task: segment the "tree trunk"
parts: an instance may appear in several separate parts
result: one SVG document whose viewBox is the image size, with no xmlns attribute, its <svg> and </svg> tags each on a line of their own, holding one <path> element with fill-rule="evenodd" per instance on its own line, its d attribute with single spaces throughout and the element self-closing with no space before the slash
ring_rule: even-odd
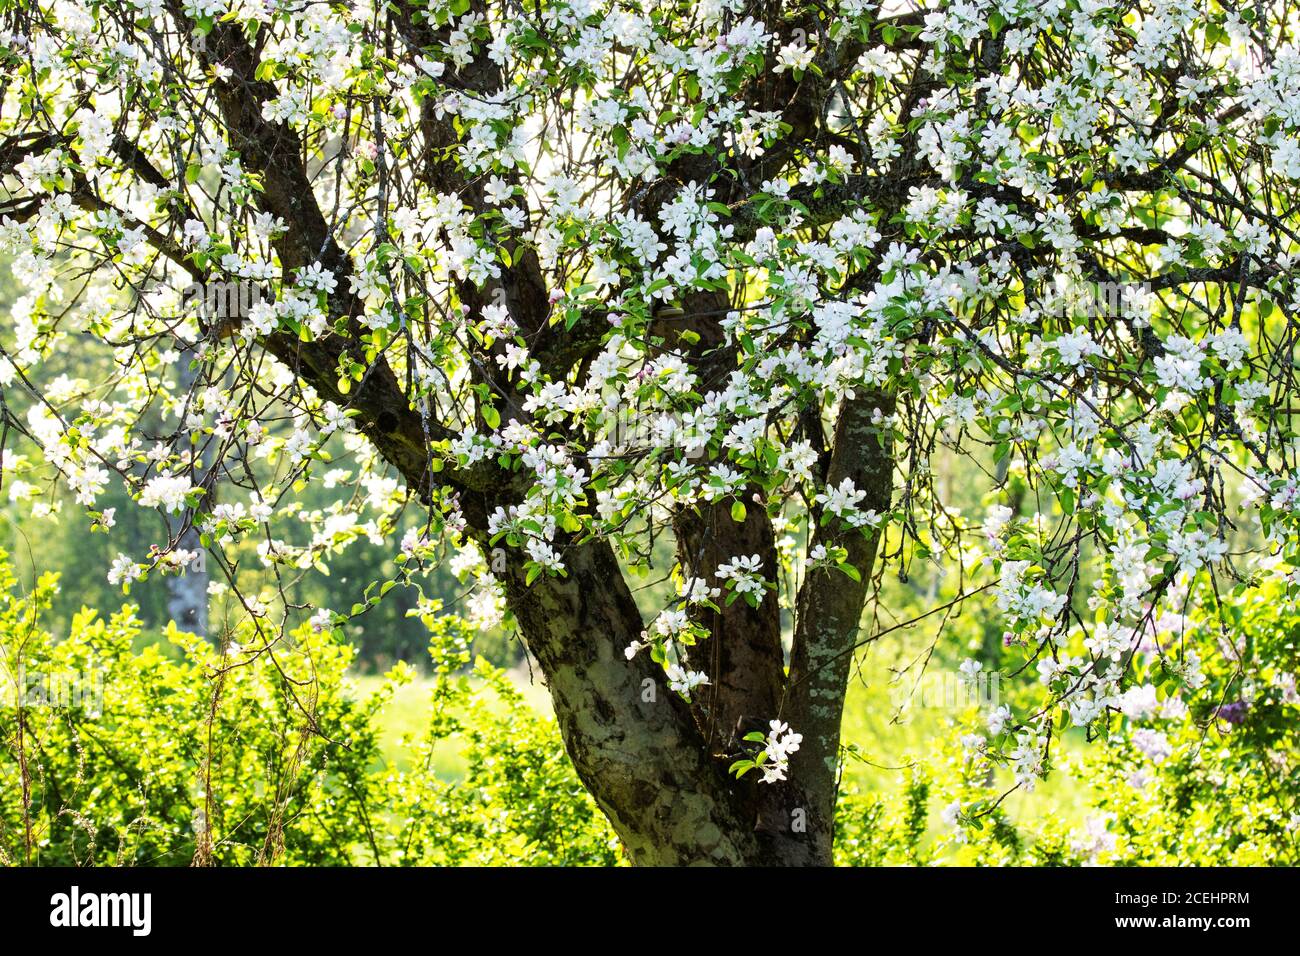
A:
<svg viewBox="0 0 1300 956">
<path fill-rule="evenodd" d="M 509 548 L 503 579 L 507 600 L 551 693 L 563 742 L 584 785 L 612 824 L 635 864 L 826 865 L 831 862 L 840 720 L 851 657 L 876 549 L 874 536 L 822 529 L 818 539 L 844 546 L 861 579 L 855 582 L 838 571 L 807 575 L 799 593 L 791 673 L 783 674 L 775 600 L 755 613 L 740 607 L 718 615 L 705 646 L 718 665 L 717 694 L 693 707 L 668 689 L 663 670 L 644 654 L 628 660 L 623 651 L 641 636 L 644 624 L 609 542 L 557 537 L 567 573 L 527 582 L 522 553 Z M 272 84 L 254 79 L 257 57 L 237 25 L 218 23 L 199 55 L 231 72 L 214 87 L 232 142 L 249 170 L 264 176 L 259 203 L 290 226 L 275 245 L 286 274 L 316 261 L 333 274 L 338 286 L 328 301 L 339 330 L 308 342 L 279 330 L 258 341 L 319 394 L 358 413 L 358 426 L 419 497 L 431 498 L 430 441 L 450 436 L 418 415 L 383 355 L 370 360 L 364 380 L 345 396 L 336 383 L 340 356 L 366 361 L 356 340 L 362 305 L 348 289 L 351 263 L 331 234 L 303 168 L 300 139 L 288 125 L 263 118 L 262 105 L 276 94 Z M 869 395 L 843 404 L 826 477 L 837 483 L 845 476 L 870 493 L 867 507 L 888 510 L 890 437 L 872 421 L 876 408 L 889 415 L 893 404 L 884 395 Z M 499 280 L 508 307 L 557 378 L 600 344 L 599 321 L 578 323 L 567 342 L 548 323 L 548 304 L 535 257 L 521 256 Z M 678 515 L 679 549 L 686 565 L 704 575 L 712 558 L 759 553 L 769 574 L 775 571 L 773 535 L 766 513 L 757 505 L 742 523 L 712 507 Z M 774 785 L 728 776 L 734 758 L 718 717 L 762 725 L 779 716 L 804 735 L 804 747 L 792 761 L 790 781 Z M 488 551 L 488 517 L 496 507 L 517 504 L 527 491 L 526 477 L 482 461 L 468 471 L 446 466 L 435 479 L 456 489 L 470 534 Z M 427 176 L 472 204 L 481 200 L 482 184 L 457 183 L 457 172 L 431 152 Z M 460 72 L 467 85 L 492 88 L 490 62 Z M 458 292 L 471 309 L 481 306 L 488 293 L 464 282 Z M 512 415 L 521 403 L 509 380 L 496 383 Z M 194 27 L 177 0 L 168 0 L 174 18 L 187 32 Z"/>
<path fill-rule="evenodd" d="M 685 701 L 667 689 L 661 668 L 644 655 L 627 660 L 623 648 L 639 635 L 639 613 L 611 549 L 603 542 L 591 542 L 565 551 L 568 577 L 541 579 L 525 587 L 523 565 L 512 560 L 505 579 L 507 595 L 529 647 L 541 666 L 567 751 L 583 783 L 610 820 L 634 863 L 655 865 L 742 864 L 757 860 L 760 849 L 751 823 L 741 817 L 737 791 L 742 787 L 727 777 L 725 766 L 711 759 Z"/>
<path fill-rule="evenodd" d="M 803 796 L 815 845 L 813 855 L 820 862 L 830 863 L 838 779 L 840 732 L 849 675 L 871 575 L 879 543 L 879 534 L 834 530 L 834 524 L 819 527 L 813 542 L 844 547 L 859 576 L 856 580 L 833 568 L 808 572 L 799 590 L 789 684 L 791 704 L 788 721 L 804 737 L 800 751 L 791 760 L 792 777 Z M 867 494 L 862 507 L 884 513 L 890 506 L 892 474 L 892 437 L 886 422 L 894 409 L 892 397 L 882 393 L 869 393 L 844 403 L 837 425 L 827 484 L 838 486 L 846 477 Z M 876 423 L 878 413 L 885 421 Z"/>
</svg>

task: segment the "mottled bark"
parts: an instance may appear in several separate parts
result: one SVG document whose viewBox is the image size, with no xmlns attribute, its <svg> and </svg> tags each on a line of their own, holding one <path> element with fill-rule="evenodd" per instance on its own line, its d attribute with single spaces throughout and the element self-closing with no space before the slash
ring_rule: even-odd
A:
<svg viewBox="0 0 1300 956">
<path fill-rule="evenodd" d="M 831 857 L 841 724 L 849 674 L 880 534 L 842 528 L 832 516 L 830 523 L 818 527 L 813 542 L 844 547 L 860 579 L 856 580 L 837 569 L 809 570 L 798 592 L 786 714 L 787 721 L 804 736 L 801 749 L 791 760 L 792 776 L 804 802 L 815 861 L 829 864 Z M 886 512 L 890 504 L 892 476 L 892 437 L 887 425 L 872 420 L 893 415 L 893 397 L 879 392 L 869 392 L 844 402 L 837 421 L 827 483 L 836 486 L 846 477 L 867 494 L 860 508 Z"/>
<path fill-rule="evenodd" d="M 566 551 L 568 576 L 524 584 L 523 565 L 513 562 L 505 579 L 508 601 L 544 674 L 568 754 L 584 784 L 614 826 L 633 863 L 657 865 L 744 864 L 760 860 L 760 845 L 735 796 L 740 785 L 727 778 L 725 767 L 711 759 L 686 703 L 666 688 L 661 669 L 644 654 L 629 661 L 622 652 L 640 615 L 611 549 L 595 541 Z"/>
</svg>

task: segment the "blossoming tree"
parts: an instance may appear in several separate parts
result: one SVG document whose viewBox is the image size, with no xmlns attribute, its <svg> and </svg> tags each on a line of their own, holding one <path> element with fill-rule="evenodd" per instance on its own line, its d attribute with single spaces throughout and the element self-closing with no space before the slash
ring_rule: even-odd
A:
<svg viewBox="0 0 1300 956">
<path fill-rule="evenodd" d="M 111 481 L 172 518 L 169 543 L 104 569 L 122 583 L 184 567 L 191 528 L 211 551 L 209 572 L 234 576 L 224 548 L 253 539 L 269 568 L 311 567 L 360 537 L 389 542 L 407 576 L 455 554 L 479 618 L 508 615 L 540 667 L 573 765 L 637 863 L 827 863 L 830 859 L 843 705 L 864 609 L 882 573 L 943 558 L 973 590 L 995 588 L 1008 636 L 1041 686 L 1041 707 L 995 711 L 971 743 L 971 760 L 1011 766 L 1024 786 L 1046 769 L 1056 728 L 1166 717 L 1201 686 L 1205 648 L 1179 639 L 1180 613 L 1203 593 L 1281 574 L 1295 591 L 1297 497 L 1294 422 L 1300 25 L 1290 4 L 1152 0 L 964 0 L 952 3 L 594 0 L 309 3 L 304 0 L 0 0 L 0 240 L 23 292 L 3 333 L 0 382 L 31 405 L 23 416 L 4 406 L 4 432 L 41 450 L 6 462 L 6 481 L 55 475 L 102 529 L 114 522 L 95 502 Z M 967 457 L 995 503 L 983 515 L 960 514 L 937 489 L 931 459 L 939 452 Z M 666 534 L 675 541 L 675 597 L 646 620 L 628 580 Z M 326 630 L 352 615 L 245 596 L 240 605 L 272 649 L 301 613 Z M 312 481 L 356 491 L 328 511 L 304 511 L 294 499 Z M 1014 509 L 995 500 L 1012 476 L 1034 491 Z M 393 541 L 398 513 L 419 510 L 424 532 Z M 283 528 L 307 526 L 311 543 L 290 546 Z M 107 356 L 93 378 L 75 357 Z"/>
</svg>

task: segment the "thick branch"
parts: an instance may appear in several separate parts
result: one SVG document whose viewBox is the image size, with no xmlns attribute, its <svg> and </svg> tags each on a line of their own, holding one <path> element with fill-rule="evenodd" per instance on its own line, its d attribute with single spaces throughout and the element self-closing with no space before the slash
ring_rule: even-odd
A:
<svg viewBox="0 0 1300 956">
<path fill-rule="evenodd" d="M 791 761 L 791 776 L 806 799 L 810 818 L 817 824 L 808 829 L 822 844 L 817 848 L 824 863 L 830 860 L 831 821 L 834 812 L 840 731 L 850 668 L 880 534 L 836 527 L 834 515 L 829 522 L 819 527 L 813 543 L 844 547 L 859 577 L 855 580 L 836 569 L 809 570 L 798 593 L 787 706 L 788 722 L 804 736 L 801 749 Z M 843 403 L 836 429 L 827 484 L 837 486 L 846 478 L 867 494 L 860 507 L 886 513 L 890 506 L 892 478 L 892 436 L 887 423 L 894 407 L 892 395 L 868 392 Z M 885 419 L 876 424 L 877 412 Z"/>
</svg>

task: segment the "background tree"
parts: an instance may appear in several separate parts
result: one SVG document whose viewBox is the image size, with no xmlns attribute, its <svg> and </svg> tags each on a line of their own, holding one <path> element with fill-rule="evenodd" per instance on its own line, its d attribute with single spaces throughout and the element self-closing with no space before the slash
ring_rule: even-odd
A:
<svg viewBox="0 0 1300 956">
<path fill-rule="evenodd" d="M 323 566 L 353 540 L 392 538 L 407 507 L 423 518 L 399 546 L 405 575 L 451 558 L 476 569 L 480 605 L 504 603 L 544 676 L 574 768 L 636 862 L 829 863 L 844 699 L 866 600 L 883 573 L 946 555 L 970 589 L 996 588 L 1008 631 L 1043 681 L 1039 703 L 991 718 L 970 759 L 1014 766 L 1018 787 L 1046 772 L 1058 723 L 1090 728 L 1205 686 L 1198 655 L 1181 640 L 1187 602 L 1266 573 L 1295 586 L 1294 277 L 1299 66 L 1291 5 L 977 1 L 897 10 L 864 3 L 328 3 L 153 0 L 73 6 L 5 0 L 0 163 L 7 191 L 0 234 L 24 290 L 2 358 L 5 388 L 28 392 L 30 413 L 6 416 L 89 509 L 117 473 L 139 500 L 197 526 L 232 585 L 238 570 L 222 549 L 247 538 L 276 570 Z M 942 448 L 970 458 L 996 492 L 1015 474 L 1032 490 L 1016 508 L 997 503 L 978 527 L 936 491 L 931 459 Z M 365 613 L 386 587 L 346 613 L 302 606 L 282 586 L 279 606 L 248 594 L 239 605 L 269 650 L 305 615 L 322 631 Z M 36 369 L 61 338 L 107 342 L 115 367 L 104 381 L 43 380 Z M 269 293 L 235 322 L 207 323 L 179 295 L 190 283 L 243 282 Z M 647 624 L 629 583 L 665 533 L 675 538 L 674 597 Z M 124 584 L 180 565 L 178 532 L 152 555 L 121 555 L 110 579 Z M 179 347 L 202 356 L 193 387 L 179 389 L 166 355 Z M 296 499 L 310 481 L 349 491 L 327 508 L 307 511 Z M 221 482 L 220 502 L 203 506 L 205 475 Z M 311 529 L 310 543 L 292 544 L 283 527 Z M 997 805 L 956 808 L 973 821 Z"/>
</svg>

